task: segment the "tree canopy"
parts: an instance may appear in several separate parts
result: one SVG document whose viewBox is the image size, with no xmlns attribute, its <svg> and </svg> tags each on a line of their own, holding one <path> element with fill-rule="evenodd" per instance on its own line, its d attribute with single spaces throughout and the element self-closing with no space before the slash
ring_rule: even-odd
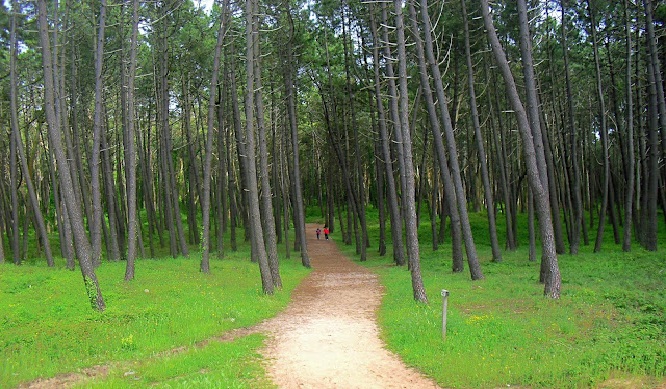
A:
<svg viewBox="0 0 666 389">
<path fill-rule="evenodd" d="M 613 243 L 630 252 L 634 243 L 656 251 L 659 220 L 666 206 L 666 107 L 663 70 L 666 5 L 661 1 L 486 1 L 381 1 L 218 0 L 208 12 L 193 0 L 137 1 L 122 0 L 13 2 L 0 4 L 0 122 L 7 136 L 0 138 L 0 261 L 52 261 L 50 249 L 75 269 L 77 260 L 94 307 L 104 309 L 94 270 L 103 260 L 127 260 L 130 267 L 135 257 L 188 256 L 192 249 L 223 256 L 225 238 L 235 250 L 236 229 L 242 227 L 259 267 L 265 294 L 280 286 L 276 247 L 282 243 L 299 251 L 304 266 L 309 266 L 305 236 L 305 219 L 315 214 L 365 261 L 367 249 L 386 254 L 386 245 L 393 246 L 393 262 L 411 269 L 414 299 L 428 301 L 419 282 L 419 241 L 452 245 L 441 257 L 452 260 L 452 271 L 463 271 L 465 254 L 472 279 L 484 278 L 477 261 L 501 261 L 501 251 L 530 243 L 533 261 L 540 246 L 545 296 L 556 298 L 561 294 L 557 254 L 574 253 L 596 236 L 595 252 Z M 468 213 L 484 213 L 490 228 L 482 231 L 470 229 Z M 368 215 L 376 215 L 381 231 L 378 242 L 367 236 Z M 476 245 L 493 245 L 491 259 L 477 256 Z M 521 213 L 528 213 L 529 226 L 517 223 Z M 427 234 L 418 228 L 430 224 Z M 526 242 L 521 230 L 530 230 Z"/>
</svg>

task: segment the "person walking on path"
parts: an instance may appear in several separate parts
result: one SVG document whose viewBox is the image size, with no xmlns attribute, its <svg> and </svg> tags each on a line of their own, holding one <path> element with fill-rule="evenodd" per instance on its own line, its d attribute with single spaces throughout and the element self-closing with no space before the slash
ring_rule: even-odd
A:
<svg viewBox="0 0 666 389">
<path fill-rule="evenodd" d="M 324 231 L 323 229 L 324 235 L 326 240 L 329 240 L 329 228 L 326 226 L 324 226 Z"/>
<path fill-rule="evenodd" d="M 322 229 L 318 228 L 316 230 L 316 236 L 318 241 L 320 239 L 320 235 L 322 231 L 320 230 Z"/>
</svg>

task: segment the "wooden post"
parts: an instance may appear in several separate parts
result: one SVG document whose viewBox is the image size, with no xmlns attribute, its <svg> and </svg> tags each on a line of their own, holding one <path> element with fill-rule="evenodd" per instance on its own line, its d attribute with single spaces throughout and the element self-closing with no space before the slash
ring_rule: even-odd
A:
<svg viewBox="0 0 666 389">
<path fill-rule="evenodd" d="M 448 290 L 443 289 L 441 292 L 442 300 L 442 335 L 443 341 L 446 337 L 446 331 L 447 309 L 447 302 L 449 294 Z"/>
</svg>

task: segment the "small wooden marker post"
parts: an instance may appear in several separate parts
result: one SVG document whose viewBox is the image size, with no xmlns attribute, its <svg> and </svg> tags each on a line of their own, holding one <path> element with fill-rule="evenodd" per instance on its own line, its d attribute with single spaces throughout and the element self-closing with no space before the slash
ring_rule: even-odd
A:
<svg viewBox="0 0 666 389">
<path fill-rule="evenodd" d="M 449 294 L 449 290 L 442 289 L 441 293 L 442 299 L 442 338 L 445 339 L 446 337 L 446 331 L 447 309 L 447 302 Z"/>
</svg>

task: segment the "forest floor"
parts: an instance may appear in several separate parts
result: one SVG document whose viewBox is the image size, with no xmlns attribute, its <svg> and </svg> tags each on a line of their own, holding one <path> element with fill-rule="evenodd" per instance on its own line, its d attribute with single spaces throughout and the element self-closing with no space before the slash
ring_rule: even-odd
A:
<svg viewBox="0 0 666 389">
<path fill-rule="evenodd" d="M 261 351 L 268 378 L 281 389 L 325 389 L 334 388 L 395 389 L 399 388 L 420 389 L 440 388 L 436 384 L 402 362 L 397 355 L 387 350 L 379 336 L 377 313 L 384 291 L 375 274 L 344 256 L 332 240 L 316 239 L 314 231 L 318 226 L 310 223 L 307 227 L 308 235 L 308 250 L 313 270 L 293 292 L 291 301 L 286 309 L 275 317 L 252 327 L 236 329 L 198 343 L 200 347 L 214 341 L 228 341 L 254 333 L 265 333 L 268 338 L 266 345 Z M 67 388 L 85 381 L 106 376 L 111 366 L 100 365 L 75 373 L 65 374 L 47 379 L 40 379 L 18 386 L 23 389 Z M 178 354 L 182 349 L 168 350 L 163 354 Z"/>
</svg>

